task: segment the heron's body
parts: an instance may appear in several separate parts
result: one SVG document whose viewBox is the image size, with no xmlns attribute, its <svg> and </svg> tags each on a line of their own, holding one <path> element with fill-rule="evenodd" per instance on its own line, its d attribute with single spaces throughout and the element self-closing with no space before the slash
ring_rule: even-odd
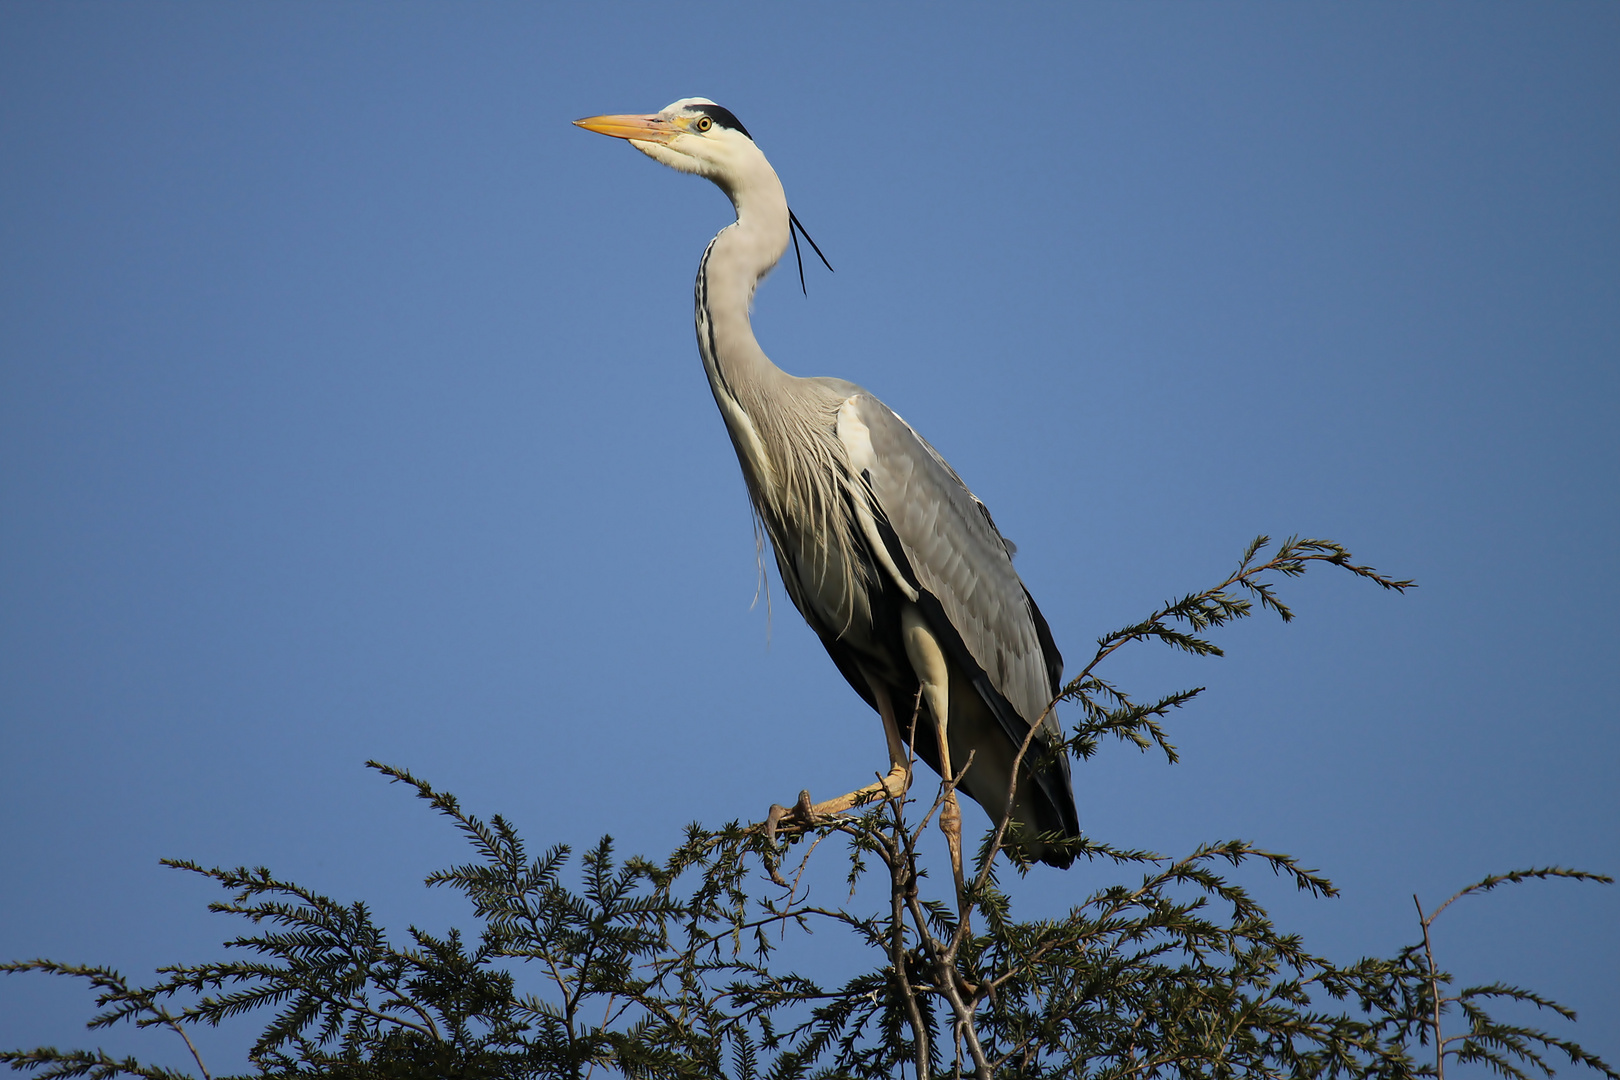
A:
<svg viewBox="0 0 1620 1080">
<path fill-rule="evenodd" d="M 700 356 L 743 471 L 749 495 L 770 539 L 785 589 L 853 688 L 884 717 L 893 769 L 904 768 L 902 738 L 935 770 L 966 771 L 961 787 L 997 819 L 1006 807 L 1014 757 L 1033 723 L 1042 726 L 1021 770 L 1013 814 L 1026 834 L 1079 835 L 1065 756 L 1046 750 L 1061 741 L 1061 729 L 1048 707 L 1058 693 L 1062 661 L 1040 612 L 1011 564 L 1011 550 L 985 508 L 938 453 L 882 402 L 855 384 L 832 378 L 797 378 L 778 369 L 757 345 L 748 316 L 755 287 L 782 256 L 790 240 L 790 216 L 781 183 L 767 161 L 729 112 L 701 99 L 685 99 L 653 117 L 597 117 L 580 124 L 625 138 L 658 161 L 712 178 L 732 199 L 738 218 L 715 237 L 702 257 L 695 286 L 695 320 Z M 1065 866 L 1069 857 L 1027 840 L 1028 854 Z M 911 732 L 911 705 L 920 692 L 926 715 Z"/>
</svg>

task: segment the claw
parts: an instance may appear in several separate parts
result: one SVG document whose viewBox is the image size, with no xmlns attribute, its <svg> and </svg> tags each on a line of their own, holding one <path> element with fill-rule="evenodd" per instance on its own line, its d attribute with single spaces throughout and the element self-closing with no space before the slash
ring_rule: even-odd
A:
<svg viewBox="0 0 1620 1080">
<path fill-rule="evenodd" d="M 770 807 L 763 826 L 767 841 L 774 846 L 777 842 L 778 830 L 785 824 L 794 829 L 804 829 L 813 826 L 817 818 L 808 790 L 802 790 L 793 808 L 787 808 L 775 803 Z"/>
<path fill-rule="evenodd" d="M 778 804 L 771 804 L 764 825 L 765 835 L 768 843 L 774 846 L 777 841 L 777 829 L 782 820 L 792 812 Z"/>
</svg>

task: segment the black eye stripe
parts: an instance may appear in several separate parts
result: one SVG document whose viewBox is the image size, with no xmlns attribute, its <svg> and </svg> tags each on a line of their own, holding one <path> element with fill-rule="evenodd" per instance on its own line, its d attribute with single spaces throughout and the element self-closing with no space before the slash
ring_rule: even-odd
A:
<svg viewBox="0 0 1620 1080">
<path fill-rule="evenodd" d="M 731 111 L 723 107 L 715 105 L 695 105 L 687 107 L 692 111 L 701 115 L 706 115 L 716 124 L 739 132 L 751 140 L 752 136 Z"/>
</svg>

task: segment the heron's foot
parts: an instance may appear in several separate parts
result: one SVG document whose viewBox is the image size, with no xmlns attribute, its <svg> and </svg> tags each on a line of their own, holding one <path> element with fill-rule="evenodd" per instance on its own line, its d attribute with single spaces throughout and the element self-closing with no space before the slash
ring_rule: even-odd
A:
<svg viewBox="0 0 1620 1080">
<path fill-rule="evenodd" d="M 791 809 L 774 803 L 770 808 L 764 826 L 767 841 L 774 846 L 778 832 L 786 823 L 787 831 L 796 832 L 815 823 L 815 808 L 812 804 L 808 790 L 801 790 L 798 800 Z"/>
<path fill-rule="evenodd" d="M 778 833 L 794 833 L 805 830 L 826 819 L 855 807 L 877 800 L 899 798 L 909 789 L 911 770 L 905 762 L 894 764 L 888 774 L 878 781 L 848 794 L 819 803 L 812 803 L 808 790 L 801 791 L 792 809 L 773 804 L 763 825 L 767 840 L 774 844 Z"/>
</svg>

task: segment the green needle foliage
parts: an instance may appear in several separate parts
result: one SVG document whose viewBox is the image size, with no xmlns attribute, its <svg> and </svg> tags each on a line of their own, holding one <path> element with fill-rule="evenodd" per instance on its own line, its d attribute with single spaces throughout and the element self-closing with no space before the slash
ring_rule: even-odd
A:
<svg viewBox="0 0 1620 1080">
<path fill-rule="evenodd" d="M 947 780 L 929 804 L 910 798 L 871 803 L 770 841 L 759 826 L 689 827 L 683 845 L 661 862 L 617 858 L 607 837 L 576 862 L 563 844 L 534 854 L 503 817 L 482 820 L 410 772 L 371 762 L 371 767 L 411 790 L 464 836 L 470 861 L 429 875 L 426 883 L 465 894 L 479 923 L 476 942 L 453 930 L 441 937 L 410 926 L 403 940 L 391 938 L 362 902 L 342 903 L 260 869 L 168 865 L 215 880 L 228 895 L 210 909 L 247 921 L 230 961 L 160 968 L 154 985 L 133 988 L 114 970 L 33 960 L 2 967 L 86 979 L 99 996 L 91 1029 L 123 1022 L 172 1031 L 191 1052 L 195 1075 L 51 1046 L 0 1053 L 0 1059 L 41 1079 L 210 1076 L 186 1029 L 250 1015 L 264 1025 L 250 1052 L 253 1077 L 393 1078 L 686 1077 L 736 1080 L 947 1076 L 1222 1079 L 1239 1076 L 1442 1080 L 1448 1063 L 1482 1063 L 1508 1080 L 1550 1077 L 1565 1060 L 1618 1080 L 1620 1074 L 1570 1041 L 1490 1015 L 1499 1001 L 1527 1004 L 1574 1020 L 1572 1011 L 1528 990 L 1497 984 L 1456 989 L 1435 961 L 1429 927 L 1457 899 L 1534 879 L 1610 882 L 1605 876 L 1552 867 L 1486 877 L 1418 918 L 1422 939 L 1392 956 L 1336 965 L 1282 930 L 1231 875 L 1247 865 L 1271 870 L 1314 896 L 1334 895 L 1330 881 L 1291 858 L 1239 840 L 1207 844 L 1179 859 L 1086 838 L 1066 842 L 1076 858 L 1117 867 L 1120 877 L 1059 918 L 1020 920 L 1000 872 L 1025 869 L 1012 825 L 1003 819 L 983 839 L 960 893 L 938 894 L 917 851 L 953 784 Z M 1274 587 L 1319 562 L 1335 565 L 1397 592 L 1411 587 L 1362 565 L 1330 541 L 1289 539 L 1273 551 L 1261 536 L 1226 579 L 1099 640 L 1095 656 L 1061 693 L 1082 712 L 1065 747 L 1087 759 L 1109 738 L 1177 757 L 1161 722 L 1200 693 L 1198 688 L 1139 703 L 1096 672 L 1124 644 L 1152 639 L 1198 655 L 1221 655 L 1205 633 L 1264 608 L 1290 619 Z M 814 930 L 844 932 L 865 948 L 866 961 L 832 983 L 791 970 L 791 952 Z M 813 860 L 840 860 L 849 898 L 839 907 L 810 903 L 806 882 Z"/>
</svg>

